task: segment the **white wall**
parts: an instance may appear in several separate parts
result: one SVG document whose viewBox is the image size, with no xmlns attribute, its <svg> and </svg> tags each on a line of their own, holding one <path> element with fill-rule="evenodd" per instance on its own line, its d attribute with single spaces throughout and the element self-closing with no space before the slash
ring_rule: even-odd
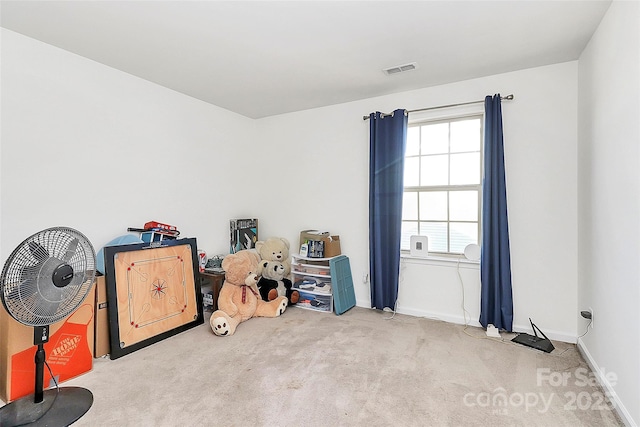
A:
<svg viewBox="0 0 640 427">
<path fill-rule="evenodd" d="M 4 261 L 15 246 L 31 234 L 49 226 L 68 225 L 85 233 L 97 250 L 112 239 L 126 233 L 127 227 L 141 227 L 146 221 L 155 220 L 178 225 L 184 237 L 198 237 L 199 246 L 212 253 L 228 250 L 228 221 L 231 217 L 260 214 L 260 210 L 247 195 L 253 190 L 253 183 L 245 179 L 255 167 L 255 158 L 247 154 L 254 143 L 254 121 L 2 28 L 2 75 L 1 240 L 1 254 Z"/>
<path fill-rule="evenodd" d="M 227 251 L 228 218 L 254 216 L 260 218 L 260 237 L 281 236 L 289 238 L 296 249 L 300 229 L 323 228 L 341 236 L 343 252 L 350 256 L 358 305 L 370 306 L 369 285 L 360 280 L 368 271 L 368 122 L 361 117 L 374 110 L 412 109 L 476 100 L 495 93 L 514 94 L 516 99 L 503 105 L 516 329 L 527 330 L 529 316 L 554 339 L 575 340 L 577 333 L 577 249 L 576 218 L 577 62 L 571 62 L 332 106 L 253 121 L 4 29 L 2 33 L 2 200 L 1 249 L 3 260 L 24 237 L 45 227 L 64 224 L 85 232 L 97 249 L 132 226 L 139 226 L 152 219 L 179 225 L 184 236 L 198 237 L 199 246 L 211 255 Z M 398 312 L 463 322 L 461 285 L 455 262 L 403 261 Z M 477 265 L 462 263 L 466 306 L 475 325 L 479 314 L 479 285 Z"/>
<path fill-rule="evenodd" d="M 580 340 L 579 345 L 596 372 L 601 374 L 614 373 L 618 379 L 610 381 L 603 375 L 608 391 L 620 398 L 619 408 L 628 425 L 640 425 L 640 268 L 640 73 L 640 7 L 638 2 L 622 2 L 614 1 L 579 61 L 579 273 L 578 302 L 581 310 L 591 307 L 593 311 L 594 328 Z M 580 319 L 580 333 L 584 330 L 587 322 Z"/>
<path fill-rule="evenodd" d="M 561 64 L 516 72 L 268 118 L 259 120 L 260 132 L 265 136 L 262 154 L 267 157 L 269 152 L 278 152 L 290 178 L 285 186 L 291 201 L 276 216 L 271 213 L 284 203 L 279 198 L 265 204 L 261 216 L 269 225 L 269 232 L 278 233 L 297 242 L 297 231 L 306 227 L 326 229 L 341 236 L 343 252 L 350 257 L 355 283 L 358 305 L 370 307 L 369 285 L 361 283 L 362 275 L 368 271 L 368 123 L 361 118 L 374 110 L 388 111 L 398 108 L 416 109 L 473 100 L 483 100 L 486 95 L 514 93 L 516 100 L 503 102 L 503 109 L 514 294 L 515 329 L 529 330 L 528 317 L 532 318 L 551 337 L 575 342 L 577 327 L 577 194 L 577 62 Z M 455 263 L 403 262 L 398 308 L 398 312 L 463 322 L 461 286 Z M 464 275 L 466 306 L 476 325 L 479 314 L 479 285 L 478 272 L 465 263 Z"/>
</svg>

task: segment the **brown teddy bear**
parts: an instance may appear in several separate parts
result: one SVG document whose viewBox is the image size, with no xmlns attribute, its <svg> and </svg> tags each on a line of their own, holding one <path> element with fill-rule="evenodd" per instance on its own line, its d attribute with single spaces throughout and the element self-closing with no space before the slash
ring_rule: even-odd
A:
<svg viewBox="0 0 640 427">
<path fill-rule="evenodd" d="M 289 254 L 290 242 L 285 238 L 273 237 L 263 241 L 256 241 L 255 248 L 259 254 L 262 260 L 281 262 L 285 268 L 283 276 L 288 277 L 291 271 L 291 262 Z"/>
<path fill-rule="evenodd" d="M 260 256 L 254 250 L 242 250 L 234 254 L 227 255 L 222 262 L 222 267 L 225 272 L 225 279 L 218 298 L 218 309 L 211 315 L 210 325 L 214 333 L 219 336 L 228 336 L 233 335 L 238 325 L 252 317 L 276 317 L 281 315 L 285 310 L 288 304 L 288 300 L 284 295 L 268 302 L 262 300 L 256 286 L 259 278 L 257 273 Z"/>
</svg>

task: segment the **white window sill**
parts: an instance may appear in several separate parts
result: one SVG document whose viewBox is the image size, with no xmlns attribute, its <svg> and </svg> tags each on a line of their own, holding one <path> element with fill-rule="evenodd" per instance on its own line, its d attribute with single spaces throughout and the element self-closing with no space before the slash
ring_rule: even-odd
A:
<svg viewBox="0 0 640 427">
<path fill-rule="evenodd" d="M 435 256 L 430 255 L 427 257 L 414 257 L 407 253 L 401 253 L 401 263 L 413 264 L 430 265 L 450 267 L 457 267 L 458 265 L 462 268 L 479 269 L 480 265 L 479 261 L 468 260 L 464 255 L 447 257 L 447 256 Z"/>
</svg>

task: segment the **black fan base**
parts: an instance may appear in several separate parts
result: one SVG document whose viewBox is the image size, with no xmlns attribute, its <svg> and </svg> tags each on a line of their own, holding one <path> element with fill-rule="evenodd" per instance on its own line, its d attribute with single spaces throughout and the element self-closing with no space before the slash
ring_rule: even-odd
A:
<svg viewBox="0 0 640 427">
<path fill-rule="evenodd" d="M 0 426 L 12 427 L 21 425 L 38 426 L 67 426 L 73 423 L 83 416 L 91 408 L 93 401 L 93 395 L 89 390 L 78 387 L 64 387 L 57 389 L 44 390 L 44 400 L 40 403 L 34 403 L 34 395 L 27 396 L 12 402 L 0 408 Z"/>
</svg>

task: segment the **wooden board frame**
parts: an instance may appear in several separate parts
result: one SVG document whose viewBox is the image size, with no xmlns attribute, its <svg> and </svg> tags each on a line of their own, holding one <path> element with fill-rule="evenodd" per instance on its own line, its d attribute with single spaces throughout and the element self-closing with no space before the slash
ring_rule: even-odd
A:
<svg viewBox="0 0 640 427">
<path fill-rule="evenodd" d="M 115 359 L 204 323 L 202 297 L 198 275 L 197 243 L 195 237 L 157 242 L 108 246 L 104 248 L 106 281 L 107 289 L 110 344 L 110 359 Z"/>
</svg>

